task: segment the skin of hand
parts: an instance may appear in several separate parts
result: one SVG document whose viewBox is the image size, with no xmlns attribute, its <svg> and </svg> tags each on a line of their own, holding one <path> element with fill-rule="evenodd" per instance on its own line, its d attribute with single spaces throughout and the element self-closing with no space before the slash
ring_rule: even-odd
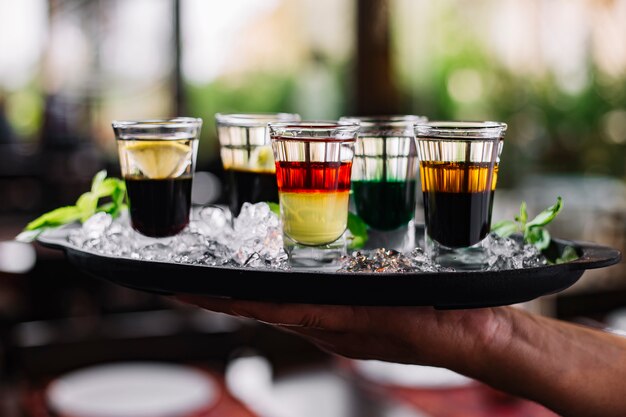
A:
<svg viewBox="0 0 626 417">
<path fill-rule="evenodd" d="M 454 360 L 458 349 L 473 350 L 480 344 L 490 344 L 495 334 L 502 330 L 492 308 L 469 311 L 457 310 L 444 311 L 425 307 L 368 307 L 267 303 L 192 296 L 180 296 L 178 300 L 210 310 L 235 316 L 254 319 L 304 337 L 326 351 L 351 358 L 384 360 L 402 363 L 424 364 L 442 366 Z"/>
<path fill-rule="evenodd" d="M 626 339 L 607 333 L 544 317 L 533 315 L 515 307 L 504 307 L 464 310 L 439 310 L 429 307 L 379 307 L 290 304 L 223 299 L 198 296 L 178 296 L 177 300 L 213 311 L 258 320 L 307 339 L 325 351 L 356 359 L 375 359 L 393 362 L 445 367 L 486 383 L 498 389 L 536 401 L 565 416 L 625 416 L 626 410 Z"/>
</svg>

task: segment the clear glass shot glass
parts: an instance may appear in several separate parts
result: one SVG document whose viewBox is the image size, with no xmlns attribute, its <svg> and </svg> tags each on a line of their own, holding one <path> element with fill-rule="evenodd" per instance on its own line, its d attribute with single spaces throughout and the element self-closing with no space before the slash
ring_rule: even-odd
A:
<svg viewBox="0 0 626 417">
<path fill-rule="evenodd" d="M 356 213 L 368 226 L 369 237 L 366 248 L 377 248 L 382 247 L 401 251 L 410 250 L 415 247 L 415 219 L 417 184 L 417 159 L 414 128 L 414 124 L 428 121 L 426 117 L 415 115 L 391 115 L 387 116 L 347 117 L 340 118 L 341 122 L 355 122 L 361 124 L 355 149 L 352 179 L 353 205 Z"/>
<path fill-rule="evenodd" d="M 172 119 L 113 121 L 112 125 L 116 139 L 121 170 L 126 184 L 131 224 L 134 230 L 145 236 L 158 238 L 176 235 L 188 225 L 190 216 L 192 183 L 196 160 L 199 136 L 203 120 L 196 118 L 178 117 Z"/>
<path fill-rule="evenodd" d="M 292 122 L 301 120 L 299 115 L 290 113 L 249 113 L 227 114 L 217 113 L 215 116 L 222 163 L 225 173 L 225 191 L 227 196 L 229 208 L 232 216 L 238 216 L 244 202 L 256 203 L 266 201 L 278 203 L 278 192 L 276 180 L 274 159 L 269 137 L 268 122 Z"/>
<path fill-rule="evenodd" d="M 496 187 L 500 156 L 503 146 L 503 140 L 507 127 L 505 123 L 489 121 L 433 121 L 414 125 L 419 162 L 425 221 L 425 250 L 439 264 L 461 270 L 477 270 L 485 267 L 487 261 L 484 243 L 490 230 L 493 200 Z"/>
<path fill-rule="evenodd" d="M 327 266 L 332 267 L 338 258 L 346 252 L 346 241 L 344 236 L 347 226 L 354 147 L 359 127 L 357 123 L 339 123 L 335 121 L 304 121 L 295 123 L 270 123 L 269 127 L 276 167 L 276 174 L 279 196 L 284 246 L 289 258 L 291 265 L 304 267 Z"/>
</svg>

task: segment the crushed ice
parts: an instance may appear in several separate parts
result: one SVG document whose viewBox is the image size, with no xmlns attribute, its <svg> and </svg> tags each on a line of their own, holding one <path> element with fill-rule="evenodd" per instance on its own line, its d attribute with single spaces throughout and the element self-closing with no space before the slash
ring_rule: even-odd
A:
<svg viewBox="0 0 626 417">
<path fill-rule="evenodd" d="M 283 269 L 287 268 L 287 256 L 283 248 L 281 226 L 278 218 L 265 203 L 252 204 L 244 203 L 239 217 L 232 219 L 228 209 L 217 206 L 207 206 L 193 212 L 190 224 L 180 233 L 170 238 L 148 238 L 134 231 L 130 226 L 127 212 L 115 220 L 105 213 L 97 213 L 85 222 L 82 227 L 71 232 L 67 240 L 74 246 L 105 255 L 145 260 L 216 266 L 265 267 Z"/>
<path fill-rule="evenodd" d="M 433 262 L 429 256 L 419 246 L 408 253 L 403 253 L 393 250 L 381 248 L 370 251 L 357 251 L 347 256 L 342 257 L 340 272 L 391 272 L 395 273 L 412 272 L 453 272 L 453 268 L 443 266 Z M 548 264 L 546 258 L 535 246 L 524 243 L 522 237 L 500 237 L 493 233 L 488 235 L 485 245 L 487 250 L 486 259 L 486 267 L 482 270 L 493 271 L 527 268 L 540 266 Z"/>
<path fill-rule="evenodd" d="M 130 226 L 127 212 L 116 219 L 105 213 L 97 213 L 85 222 L 82 227 L 74 230 L 68 236 L 68 242 L 79 248 L 110 256 L 147 260 L 201 265 L 285 269 L 289 269 L 288 258 L 283 248 L 280 220 L 265 203 L 244 203 L 239 216 L 233 219 L 228 209 L 217 206 L 207 206 L 193 212 L 190 223 L 180 234 L 169 238 L 148 238 L 134 231 Z M 356 251 L 342 257 L 339 263 L 338 272 L 435 272 L 452 271 L 433 262 L 419 246 L 407 253 L 384 248 Z M 525 243 L 519 237 L 503 238 L 490 233 L 487 246 L 489 253 L 487 270 L 519 269 L 544 265 L 548 262 L 538 249 Z"/>
</svg>

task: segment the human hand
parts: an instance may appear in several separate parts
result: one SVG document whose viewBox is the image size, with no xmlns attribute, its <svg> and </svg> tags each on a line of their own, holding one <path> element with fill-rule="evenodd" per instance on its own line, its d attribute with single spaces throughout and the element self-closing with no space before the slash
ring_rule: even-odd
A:
<svg viewBox="0 0 626 417">
<path fill-rule="evenodd" d="M 531 314 L 515 307 L 503 307 L 468 310 L 436 310 L 430 307 L 375 307 L 287 304 L 223 299 L 198 296 L 180 296 L 178 300 L 214 311 L 258 320 L 303 337 L 327 351 L 358 359 L 374 359 L 396 362 L 445 367 L 486 383 L 497 389 L 538 402 L 563 415 L 585 417 L 590 415 L 625 416 L 626 404 L 622 382 L 626 373 L 626 341 L 622 337 Z"/>
<path fill-rule="evenodd" d="M 484 346 L 505 343 L 510 328 L 506 319 L 508 308 L 494 308 L 467 310 L 439 310 L 429 307 L 380 307 L 289 304 L 226 299 L 187 295 L 177 297 L 180 301 L 196 305 L 209 310 L 257 320 L 274 326 L 285 331 L 302 336 L 326 351 L 357 359 L 375 359 L 396 362 L 448 367 L 463 372 L 468 365 L 480 361 L 480 351 Z"/>
</svg>

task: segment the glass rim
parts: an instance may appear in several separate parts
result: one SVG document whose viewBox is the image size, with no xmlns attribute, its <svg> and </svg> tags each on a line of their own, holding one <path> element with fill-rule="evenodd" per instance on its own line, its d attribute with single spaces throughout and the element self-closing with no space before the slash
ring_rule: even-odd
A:
<svg viewBox="0 0 626 417">
<path fill-rule="evenodd" d="M 360 127 L 359 123 L 349 122 L 345 122 L 334 120 L 305 120 L 307 121 L 289 122 L 283 122 L 269 123 L 268 126 L 272 140 L 293 141 L 309 141 L 332 142 L 346 142 L 355 141 Z M 278 131 L 284 132 L 297 133 L 310 132 L 314 134 L 318 134 L 328 132 L 328 137 L 296 136 L 282 136 Z M 342 133 L 345 134 L 353 134 L 353 137 L 344 137 L 342 138 L 332 137 Z"/>
<path fill-rule="evenodd" d="M 216 113 L 215 118 L 216 122 L 221 125 L 232 126 L 257 127 L 265 126 L 269 123 L 274 121 L 285 122 L 301 120 L 301 116 L 296 113 L 279 112 L 275 113 L 267 112 L 258 112 L 256 113 Z"/>
<path fill-rule="evenodd" d="M 114 129 L 127 129 L 131 128 L 148 129 L 171 129 L 189 127 L 198 127 L 202 125 L 203 121 L 201 118 L 187 117 L 177 117 L 173 118 L 164 118 L 128 120 L 113 120 L 112 125 Z"/>
<path fill-rule="evenodd" d="M 393 115 L 383 115 L 361 116 L 344 116 L 340 117 L 339 121 L 352 122 L 350 121 L 358 122 L 361 127 L 375 127 L 394 126 L 392 127 L 401 126 L 406 126 L 411 127 L 417 123 L 423 123 L 428 121 L 428 117 L 421 115 L 414 115 L 410 114 L 402 115 L 397 114 Z"/>
<path fill-rule="evenodd" d="M 293 130 L 309 130 L 318 131 L 340 129 L 344 129 L 348 131 L 355 128 L 358 129 L 361 125 L 356 122 L 346 122 L 338 120 L 301 120 L 303 121 L 285 122 L 270 122 L 269 124 L 270 128 L 279 129 L 277 128 Z"/>
<path fill-rule="evenodd" d="M 501 139 L 504 135 L 508 127 L 506 123 L 494 121 L 429 121 L 422 123 L 416 123 L 414 126 L 414 131 L 417 138 L 424 139 L 435 139 L 440 138 L 466 140 L 471 138 L 494 139 Z"/>
</svg>

